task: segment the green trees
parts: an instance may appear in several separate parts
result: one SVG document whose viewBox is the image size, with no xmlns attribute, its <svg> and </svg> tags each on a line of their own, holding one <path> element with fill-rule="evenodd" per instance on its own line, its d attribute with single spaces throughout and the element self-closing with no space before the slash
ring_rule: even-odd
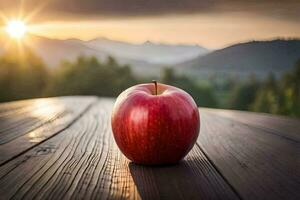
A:
<svg viewBox="0 0 300 200">
<path fill-rule="evenodd" d="M 280 80 L 276 81 L 272 75 L 263 83 L 258 92 L 250 110 L 260 112 L 264 112 L 268 113 L 295 116 L 300 116 L 300 59 L 296 64 L 294 69 L 290 72 L 286 73 Z"/>
<path fill-rule="evenodd" d="M 294 70 L 284 76 L 281 82 L 280 89 L 283 97 L 282 98 L 283 105 L 281 110 L 281 114 L 287 114 L 293 116 L 300 116 L 300 61 L 299 59 L 295 66 Z"/>
<path fill-rule="evenodd" d="M 28 49 L 24 49 L 23 53 L 19 55 L 15 54 L 16 49 L 11 49 L 8 52 L 0 57 L 0 102 L 29 98 L 39 97 L 46 86 L 48 79 L 48 74 L 47 70 L 42 61 L 38 58 Z"/>
<path fill-rule="evenodd" d="M 114 58 L 110 57 L 104 62 L 100 62 L 94 57 L 87 57 L 79 56 L 76 61 L 72 62 L 63 62 L 57 71 L 52 74 L 52 77 L 46 92 L 46 94 L 53 96 L 64 95 L 87 95 L 110 96 L 116 96 L 124 90 L 129 87 L 137 83 L 136 79 L 131 72 L 130 67 L 126 65 L 122 66 L 117 63 Z"/>
<path fill-rule="evenodd" d="M 12 48 L 5 54 L 0 57 L 0 102 L 45 96 L 76 95 L 94 95 L 115 97 L 130 86 L 148 81 L 136 77 L 132 72 L 130 66 L 126 65 L 120 65 L 114 58 L 109 57 L 104 61 L 100 61 L 93 57 L 79 56 L 76 60 L 71 62 L 67 61 L 61 63 L 61 65 L 58 69 L 51 71 L 47 69 L 41 60 L 37 57 L 28 49 L 24 49 L 22 54 L 16 53 L 17 49 Z M 253 75 L 246 81 L 241 81 L 237 78 L 220 81 L 216 79 L 206 80 L 196 80 L 186 76 L 176 74 L 173 68 L 164 68 L 160 77 L 160 82 L 172 85 L 181 88 L 191 94 L 199 106 L 225 108 L 244 110 L 294 116 L 300 116 L 300 59 L 296 64 L 294 69 L 277 80 L 272 74 L 265 81 L 258 81 Z"/>
<path fill-rule="evenodd" d="M 27 50 L 22 54 L 17 54 L 15 50 L 7 53 L 0 58 L 0 102 L 10 101 L 14 100 L 47 96 L 74 95 L 87 95 L 110 96 L 116 96 L 128 87 L 138 83 L 138 80 L 133 75 L 129 66 L 125 65 L 119 65 L 114 58 L 110 57 L 109 56 L 105 62 L 100 62 L 94 57 L 88 57 L 80 56 L 73 62 L 62 62 L 61 66 L 56 70 L 50 71 L 45 67 L 41 60 L 34 55 L 31 51 Z"/>
<path fill-rule="evenodd" d="M 252 104 L 256 97 L 258 89 L 259 89 L 259 84 L 255 77 L 256 76 L 251 76 L 246 82 L 238 83 L 237 83 L 232 92 L 230 96 L 229 105 L 230 103 L 229 108 L 241 110 L 248 110 L 250 109 Z"/>
<path fill-rule="evenodd" d="M 270 74 L 266 81 L 261 84 L 259 89 L 252 103 L 248 110 L 252 110 L 253 111 L 271 113 L 275 114 L 279 113 L 280 101 L 279 103 L 280 97 L 280 95 L 278 89 L 278 84 L 276 80 L 275 79 L 273 74 Z"/>
<path fill-rule="evenodd" d="M 174 70 L 170 68 L 164 68 L 161 75 L 161 82 L 164 83 L 172 85 L 180 88 L 188 92 L 194 99 L 198 106 L 211 107 L 216 107 L 217 105 L 217 101 L 213 93 L 213 91 L 211 87 L 204 85 L 199 85 L 194 81 L 185 76 L 180 76 L 175 74 Z"/>
</svg>

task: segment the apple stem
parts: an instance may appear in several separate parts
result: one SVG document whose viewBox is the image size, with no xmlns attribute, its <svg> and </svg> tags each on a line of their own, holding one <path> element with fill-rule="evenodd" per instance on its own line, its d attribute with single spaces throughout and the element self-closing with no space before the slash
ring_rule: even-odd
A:
<svg viewBox="0 0 300 200">
<path fill-rule="evenodd" d="M 152 80 L 153 84 L 154 82 L 155 88 L 155 95 L 157 95 L 157 81 L 156 80 Z"/>
</svg>

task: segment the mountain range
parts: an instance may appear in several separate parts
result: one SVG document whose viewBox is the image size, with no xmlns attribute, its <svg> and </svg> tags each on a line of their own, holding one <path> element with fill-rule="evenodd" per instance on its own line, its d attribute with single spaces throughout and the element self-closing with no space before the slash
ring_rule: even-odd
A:
<svg viewBox="0 0 300 200">
<path fill-rule="evenodd" d="M 172 65 L 195 58 L 201 55 L 203 55 L 209 52 L 209 50 L 205 48 L 198 45 L 174 45 L 159 43 L 155 43 L 148 41 L 141 44 L 134 44 L 123 42 L 110 40 L 105 38 L 98 38 L 82 43 L 87 46 L 97 50 L 103 50 L 115 56 L 125 58 L 138 60 L 142 60 L 153 64 L 166 65 Z"/>
<path fill-rule="evenodd" d="M 24 43 L 29 45 L 37 55 L 41 57 L 48 67 L 57 68 L 62 60 L 73 60 L 80 55 L 93 56 L 103 61 L 109 56 L 113 56 L 120 64 L 129 64 L 132 68 L 134 73 L 145 76 L 151 75 L 154 76 L 159 76 L 161 69 L 166 66 L 172 67 L 180 73 L 198 77 L 208 77 L 212 75 L 218 75 L 222 76 L 227 75 L 244 75 L 255 74 L 259 76 L 264 77 L 271 72 L 279 75 L 292 68 L 294 64 L 300 57 L 300 40 L 296 39 L 285 40 L 279 39 L 268 41 L 254 41 L 243 43 L 235 44 L 222 49 L 212 50 L 196 45 L 175 45 L 155 43 L 148 41 L 141 44 L 134 44 L 102 38 L 98 38 L 88 41 L 84 41 L 77 39 L 68 39 L 66 40 L 52 39 L 33 35 L 29 35 Z M 4 45 L 0 45 L 0 54 L 3 49 Z M 2 38 L 0 44 L 7 40 Z"/>
<path fill-rule="evenodd" d="M 174 45 L 149 42 L 150 41 L 140 44 L 134 44 L 102 38 L 98 38 L 87 41 L 76 39 L 68 39 L 66 40 L 54 39 L 33 35 L 27 35 L 23 42 L 29 46 L 50 68 L 58 67 L 62 60 L 67 60 L 71 61 L 80 55 L 93 56 L 102 61 L 106 59 L 110 56 L 114 57 L 120 64 L 127 64 L 131 66 L 134 72 L 140 75 L 155 75 L 159 73 L 162 67 L 176 64 L 195 58 L 200 55 L 206 54 L 210 51 L 203 47 L 196 45 Z M 0 44 L 3 43 L 9 38 L 1 36 Z M 0 45 L 0 53 L 1 51 L 1 46 L 5 45 Z"/>
<path fill-rule="evenodd" d="M 243 75 L 255 74 L 260 77 L 264 77 L 272 72 L 276 75 L 279 75 L 286 71 L 291 69 L 300 58 L 300 40 L 296 39 L 285 40 L 283 39 L 275 39 L 277 40 L 265 41 L 254 41 L 236 44 L 225 48 L 213 51 L 205 55 L 201 55 L 196 58 L 176 65 L 176 68 L 180 71 L 187 72 L 191 74 L 201 74 L 202 76 L 215 75 L 223 76 L 229 74 L 233 75 L 235 74 L 240 76 Z"/>
</svg>

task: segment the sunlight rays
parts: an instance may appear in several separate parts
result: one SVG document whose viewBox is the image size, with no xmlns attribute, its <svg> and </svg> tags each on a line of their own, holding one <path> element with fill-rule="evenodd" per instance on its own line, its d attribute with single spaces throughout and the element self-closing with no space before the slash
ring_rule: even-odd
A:
<svg viewBox="0 0 300 200">
<path fill-rule="evenodd" d="M 17 39 L 20 39 L 26 34 L 27 30 L 27 24 L 26 26 L 25 22 L 18 20 L 12 20 L 7 23 L 9 24 L 7 24 L 5 29 L 7 33 L 8 33 L 10 37 Z"/>
<path fill-rule="evenodd" d="M 35 34 L 34 25 L 30 24 L 36 17 L 46 6 L 49 2 L 49 0 L 41 1 L 36 5 L 34 9 L 29 12 L 25 11 L 25 0 L 21 0 L 18 9 L 13 16 L 4 12 L 0 10 L 0 39 L 2 42 L 2 48 L 4 52 L 8 52 L 12 49 L 14 49 L 15 55 L 22 59 L 24 58 L 26 46 L 30 48 L 34 46 L 34 42 L 30 35 Z"/>
</svg>

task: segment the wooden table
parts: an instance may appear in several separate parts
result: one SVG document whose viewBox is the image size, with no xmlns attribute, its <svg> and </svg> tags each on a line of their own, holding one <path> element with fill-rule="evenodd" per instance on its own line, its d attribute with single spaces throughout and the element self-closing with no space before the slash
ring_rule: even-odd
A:
<svg viewBox="0 0 300 200">
<path fill-rule="evenodd" d="M 86 97 L 61 97 L 20 101 L 0 104 L 0 199 L 112 199 L 256 199 L 296 199 L 300 200 L 300 159 L 299 155 L 300 121 L 296 119 L 244 112 L 213 109 L 200 108 L 201 120 L 201 130 L 197 143 L 189 154 L 180 164 L 171 166 L 153 167 L 140 166 L 130 162 L 120 153 L 113 139 L 110 123 L 110 116 L 114 100 L 106 98 Z"/>
</svg>

